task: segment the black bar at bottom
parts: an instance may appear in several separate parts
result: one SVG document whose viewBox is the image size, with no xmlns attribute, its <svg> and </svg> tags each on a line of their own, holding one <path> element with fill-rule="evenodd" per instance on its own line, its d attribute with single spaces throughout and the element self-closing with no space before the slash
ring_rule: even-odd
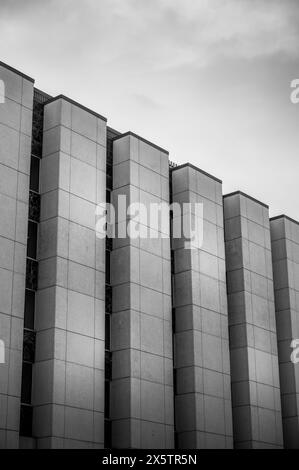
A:
<svg viewBox="0 0 299 470">
<path fill-rule="evenodd" d="M 7 459 L 10 465 L 19 464 L 21 468 L 26 468 L 28 463 L 31 469 L 36 465 L 46 464 L 51 467 L 53 465 L 67 465 L 69 469 L 73 463 L 78 469 L 78 465 L 82 465 L 85 470 L 99 467 L 104 468 L 109 465 L 115 465 L 124 468 L 139 468 L 146 465 L 162 466 L 171 464 L 178 466 L 182 465 L 195 466 L 199 466 L 202 468 L 209 468 L 208 466 L 218 464 L 220 468 L 227 464 L 241 467 L 244 463 L 249 464 L 262 463 L 264 460 L 268 468 L 271 463 L 287 466 L 286 460 L 296 458 L 297 451 L 277 450 L 174 450 L 149 449 L 147 450 L 106 450 L 4 450 L 0 451 L 0 458 Z"/>
</svg>

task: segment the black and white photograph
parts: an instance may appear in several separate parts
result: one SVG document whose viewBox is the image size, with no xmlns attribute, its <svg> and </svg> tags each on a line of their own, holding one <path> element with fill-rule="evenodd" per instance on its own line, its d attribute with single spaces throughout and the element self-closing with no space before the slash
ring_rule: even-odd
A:
<svg viewBox="0 0 299 470">
<path fill-rule="evenodd" d="M 228 464 L 236 458 L 255 459 L 257 449 L 271 459 L 287 458 L 287 450 L 299 448 L 299 0 L 0 0 L 0 454 L 22 462 L 39 460 L 39 464 L 79 463 L 88 468 L 110 465 L 131 468 L 146 465 L 187 465 Z"/>
</svg>

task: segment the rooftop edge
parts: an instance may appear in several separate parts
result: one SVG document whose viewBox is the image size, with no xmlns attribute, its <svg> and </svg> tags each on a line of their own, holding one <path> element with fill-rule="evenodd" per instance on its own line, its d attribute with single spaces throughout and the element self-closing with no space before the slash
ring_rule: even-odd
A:
<svg viewBox="0 0 299 470">
<path fill-rule="evenodd" d="M 171 172 L 187 167 L 189 167 L 195 170 L 212 179 L 221 184 L 222 184 L 222 180 L 208 173 L 192 164 L 188 162 L 171 168 L 170 169 Z"/>
<path fill-rule="evenodd" d="M 36 80 L 31 77 L 16 69 L 1 61 L 0 62 L 0 66 L 1 66 L 17 74 L 23 78 L 24 78 L 33 83 L 36 82 L 34 81 Z"/>
<path fill-rule="evenodd" d="M 125 137 L 129 135 L 136 138 L 149 145 L 166 154 L 169 155 L 169 152 L 166 150 L 140 136 L 136 134 L 131 131 L 128 131 L 128 132 L 121 134 L 113 139 L 113 141 L 117 140 L 123 137 Z"/>
<path fill-rule="evenodd" d="M 266 204 L 245 193 L 241 191 L 234 191 L 236 192 L 229 193 L 225 195 L 223 195 L 223 199 L 224 198 L 236 195 L 241 195 L 251 200 L 268 209 L 269 209 L 269 206 Z"/>
<path fill-rule="evenodd" d="M 51 103 L 59 99 L 63 99 L 71 104 L 76 106 L 87 112 L 104 121 L 107 122 L 107 118 L 103 116 L 88 108 L 81 104 L 62 94 L 60 94 L 56 96 L 52 98 L 51 98 L 44 103 L 46 105 Z"/>
<path fill-rule="evenodd" d="M 298 225 L 299 225 L 299 221 L 296 220 L 284 214 L 283 214 L 270 218 L 270 222 L 273 221 L 283 218 L 289 221 Z"/>
</svg>

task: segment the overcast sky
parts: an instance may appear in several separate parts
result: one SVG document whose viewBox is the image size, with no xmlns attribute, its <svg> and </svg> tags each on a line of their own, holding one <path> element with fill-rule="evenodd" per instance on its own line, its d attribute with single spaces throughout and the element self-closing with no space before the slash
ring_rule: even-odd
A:
<svg viewBox="0 0 299 470">
<path fill-rule="evenodd" d="M 170 151 L 170 159 L 179 163 L 190 162 L 223 180 L 225 193 L 240 189 L 270 205 L 270 215 L 286 214 L 299 220 L 298 190 L 299 184 L 299 105 L 290 103 L 291 80 L 299 77 L 299 0 L 0 0 L 0 60 L 35 78 L 37 87 L 53 95 L 62 93 L 107 117 L 109 125 L 123 132 L 131 130 Z"/>
</svg>

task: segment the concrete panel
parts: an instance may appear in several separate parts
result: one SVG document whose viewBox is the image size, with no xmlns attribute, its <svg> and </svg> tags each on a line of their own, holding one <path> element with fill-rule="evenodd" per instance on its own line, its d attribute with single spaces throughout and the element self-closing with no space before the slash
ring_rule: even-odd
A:
<svg viewBox="0 0 299 470">
<path fill-rule="evenodd" d="M 101 250 L 96 237 L 95 224 L 96 202 L 104 202 L 106 189 L 104 170 L 106 163 L 106 141 L 98 137 L 98 130 L 105 134 L 100 118 L 77 106 L 65 98 L 59 98 L 44 106 L 44 138 L 43 157 L 41 161 L 41 195 L 42 199 L 39 238 L 39 289 L 37 293 L 36 316 L 37 343 L 35 363 L 33 367 L 33 432 L 37 440 L 37 448 L 102 448 L 104 441 L 104 317 L 105 309 L 104 302 L 99 299 L 99 293 L 105 290 L 105 252 Z M 98 147 L 103 147 L 102 152 L 97 152 Z"/>
<path fill-rule="evenodd" d="M 25 287 L 27 235 L 27 220 L 29 193 L 29 181 L 33 96 L 33 81 L 1 63 L 0 68 L 0 79 L 4 82 L 5 92 L 4 103 L 0 103 L 0 261 L 0 341 L 5 347 L 5 362 L 0 364 L 0 448 L 19 448 L 19 432 L 23 336 L 24 300 Z"/>
<path fill-rule="evenodd" d="M 283 424 L 284 444 L 286 448 L 299 448 L 299 388 L 297 364 L 292 361 L 291 354 L 296 350 L 291 347 L 292 340 L 297 340 L 296 348 L 299 344 L 299 279 L 298 275 L 299 271 L 299 223 L 285 216 L 281 216 L 276 218 L 271 219 L 270 223 L 273 269 L 277 333 L 279 366 L 281 390 L 282 420 Z"/>
<path fill-rule="evenodd" d="M 224 197 L 224 218 L 228 289 L 228 302 L 230 345 L 234 438 L 235 448 L 281 448 L 283 444 L 280 400 L 275 398 L 279 397 L 280 386 L 279 382 L 275 316 L 270 239 L 270 229 L 267 206 L 241 193 L 234 193 Z"/>
<path fill-rule="evenodd" d="M 174 282 L 175 335 L 176 404 L 175 408 L 178 448 L 232 448 L 232 429 L 229 356 L 227 344 L 228 326 L 226 299 L 226 282 L 224 266 L 223 218 L 216 214 L 222 213 L 222 198 L 217 198 L 221 191 L 221 182 L 188 165 L 172 169 L 172 201 L 180 204 L 199 203 L 203 205 L 203 219 L 200 227 L 203 231 L 203 242 L 201 246 L 188 249 L 184 247 L 184 237 L 172 239 L 173 248 L 174 266 L 173 278 Z"/>
<path fill-rule="evenodd" d="M 174 433 L 172 371 L 172 330 L 170 292 L 170 247 L 169 232 L 162 243 L 161 233 L 157 233 L 158 238 L 134 238 L 115 239 L 111 258 L 112 300 L 113 310 L 111 322 L 112 377 L 111 392 L 112 446 L 119 448 L 172 448 L 174 444 Z M 117 209 L 117 195 L 128 195 L 127 205 L 133 202 L 142 202 L 148 210 L 151 203 L 162 203 L 162 195 L 169 202 L 167 162 L 169 158 L 164 151 L 131 134 L 122 136 L 114 141 L 113 152 L 113 185 L 112 200 Z M 121 220 L 125 228 L 129 219 L 126 215 Z M 148 219 L 147 226 L 154 228 L 153 223 Z"/>
</svg>

